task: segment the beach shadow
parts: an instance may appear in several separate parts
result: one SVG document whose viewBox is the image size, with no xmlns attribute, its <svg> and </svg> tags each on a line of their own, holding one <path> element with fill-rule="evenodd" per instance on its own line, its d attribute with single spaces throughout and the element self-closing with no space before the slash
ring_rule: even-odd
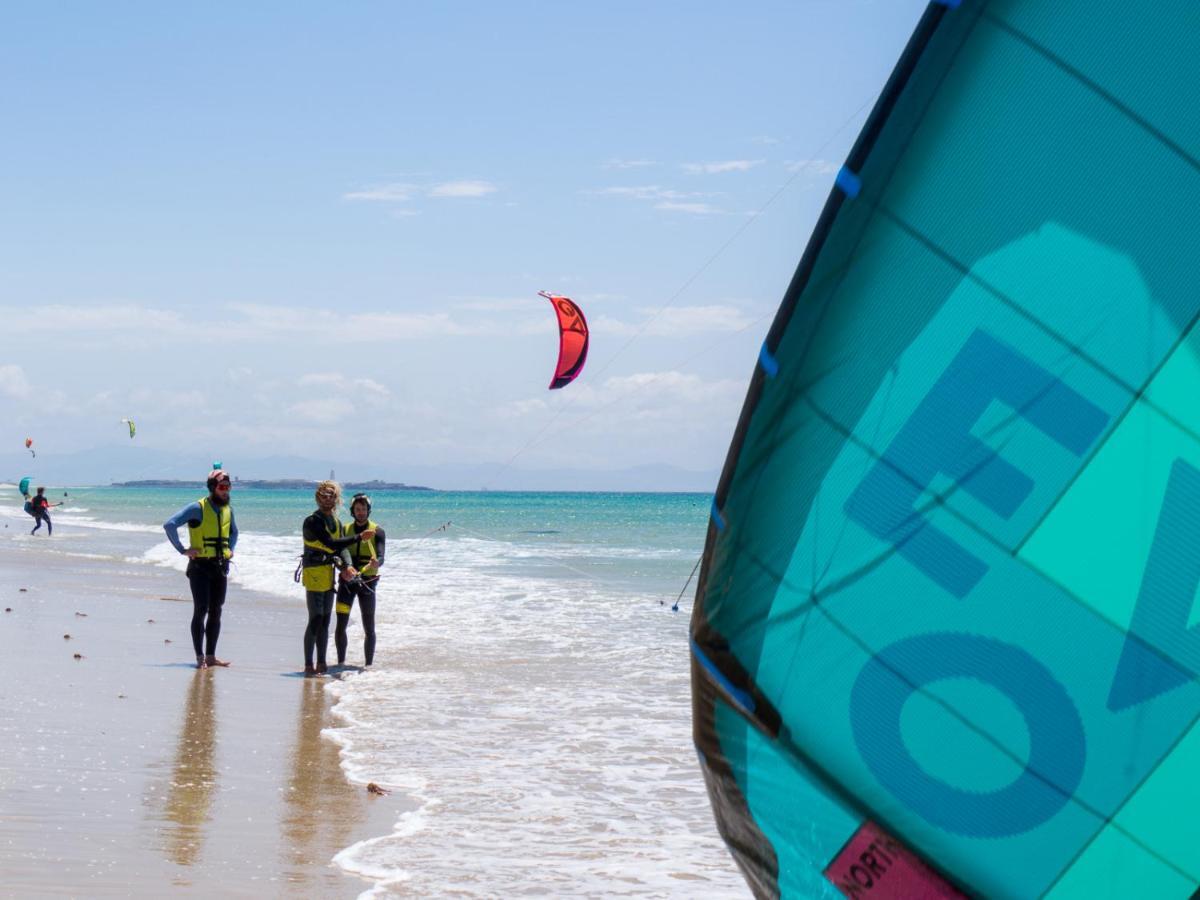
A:
<svg viewBox="0 0 1200 900">
<path fill-rule="evenodd" d="M 321 731 L 329 725 L 332 697 L 325 694 L 323 679 L 306 679 L 301 686 L 296 739 L 290 759 L 290 775 L 285 793 L 282 828 L 286 838 L 285 861 L 289 885 L 306 884 L 313 876 L 313 865 L 327 861 L 339 850 L 348 845 L 364 813 L 361 798 L 346 780 L 340 766 L 339 751 L 335 742 L 322 738 Z"/>
<path fill-rule="evenodd" d="M 337 678 L 345 674 L 352 674 L 364 671 L 364 667 L 352 665 L 331 665 L 328 670 L 327 677 L 323 678 L 319 677 L 312 678 L 308 680 L 319 682 L 333 678 Z M 281 677 L 302 679 L 306 677 L 304 671 L 295 671 L 279 673 Z"/>
<path fill-rule="evenodd" d="M 198 672 L 197 665 L 193 662 L 184 662 L 159 663 L 144 663 L 143 665 L 147 667 L 162 668 L 178 668 L 194 670 Z"/>
<path fill-rule="evenodd" d="M 204 845 L 205 828 L 211 817 L 212 802 L 217 786 L 217 770 L 214 759 L 217 740 L 217 724 L 214 682 L 210 671 L 197 670 L 188 687 L 179 737 L 163 811 L 165 822 L 163 826 L 164 850 L 170 860 L 180 866 L 193 866 L 198 862 Z"/>
</svg>

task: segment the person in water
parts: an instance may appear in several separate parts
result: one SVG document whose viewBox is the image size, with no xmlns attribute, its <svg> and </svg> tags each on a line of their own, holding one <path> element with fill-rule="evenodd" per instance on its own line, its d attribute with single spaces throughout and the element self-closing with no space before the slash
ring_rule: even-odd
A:
<svg viewBox="0 0 1200 900">
<path fill-rule="evenodd" d="M 343 537 L 354 536 L 358 541 L 349 548 L 353 566 L 360 576 L 356 579 L 347 579 L 344 574 L 339 584 L 336 607 L 335 643 L 339 667 L 345 663 L 348 642 L 347 628 L 354 601 L 357 596 L 364 632 L 364 657 L 366 666 L 372 665 L 376 640 L 375 624 L 376 593 L 379 580 L 379 568 L 384 564 L 385 548 L 385 534 L 383 529 L 370 519 L 371 501 L 366 494 L 356 494 L 349 505 L 354 521 L 344 525 Z M 371 532 L 375 533 L 373 538 L 365 538 L 361 536 Z"/>
<path fill-rule="evenodd" d="M 45 496 L 45 487 L 39 486 L 36 490 L 35 496 L 30 499 L 30 513 L 35 519 L 35 525 L 29 534 L 35 534 L 40 528 L 43 523 L 47 526 L 47 534 L 52 536 L 52 523 L 48 513 L 48 508 L 55 506 L 61 506 L 63 502 L 51 503 Z"/>
<path fill-rule="evenodd" d="M 317 509 L 303 521 L 302 532 L 304 549 L 301 562 L 302 580 L 306 593 L 308 623 L 304 634 L 305 676 L 325 675 L 327 671 L 326 659 L 329 625 L 333 615 L 336 595 L 334 569 L 340 569 L 345 579 L 352 580 L 359 577 L 348 549 L 353 544 L 372 539 L 375 532 L 368 530 L 346 538 L 336 512 L 341 504 L 341 488 L 336 482 L 327 480 L 318 484 L 315 493 Z M 313 665 L 314 648 L 316 652 L 316 666 Z"/>
<path fill-rule="evenodd" d="M 227 591 L 229 561 L 233 558 L 238 532 L 230 500 L 232 482 L 227 472 L 215 468 L 208 476 L 206 483 L 209 495 L 183 508 L 162 525 L 168 539 L 179 553 L 188 557 L 187 573 L 194 605 L 191 626 L 191 635 L 198 668 L 229 666 L 229 662 L 219 659 L 215 653 L 221 627 L 221 614 Z M 184 549 L 177 531 L 184 524 L 188 525 L 189 547 Z"/>
</svg>

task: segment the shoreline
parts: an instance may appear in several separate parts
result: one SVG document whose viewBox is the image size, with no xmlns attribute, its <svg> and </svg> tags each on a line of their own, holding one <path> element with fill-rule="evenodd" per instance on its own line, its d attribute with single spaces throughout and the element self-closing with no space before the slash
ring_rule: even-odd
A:
<svg viewBox="0 0 1200 900">
<path fill-rule="evenodd" d="M 330 681 L 298 677 L 303 616 L 288 600 L 230 585 L 218 654 L 234 663 L 229 669 L 196 670 L 190 643 L 191 602 L 186 580 L 179 571 L 130 562 L 46 554 L 0 545 L 0 648 L 7 662 L 0 698 L 8 714 L 0 723 L 6 761 L 0 769 L 0 867 L 6 874 L 6 889 L 21 895 L 136 895 L 160 892 L 162 887 L 260 897 L 264 890 L 328 897 L 354 896 L 378 884 L 333 864 L 337 853 L 362 841 L 390 833 L 412 801 L 399 793 L 377 798 L 349 780 L 341 764 L 341 744 L 321 732 L 340 728 Z"/>
</svg>

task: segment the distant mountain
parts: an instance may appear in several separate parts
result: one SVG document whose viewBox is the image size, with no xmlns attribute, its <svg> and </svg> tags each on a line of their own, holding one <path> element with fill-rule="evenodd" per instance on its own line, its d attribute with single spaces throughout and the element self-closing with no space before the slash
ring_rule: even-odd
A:
<svg viewBox="0 0 1200 900">
<path fill-rule="evenodd" d="M 265 480 L 236 478 L 236 485 L 244 488 L 293 490 L 298 489 L 311 489 L 320 483 L 315 479 L 281 479 Z M 366 482 L 347 482 L 341 485 L 346 491 L 433 491 L 428 487 L 376 480 Z M 113 487 L 182 487 L 197 484 L 194 479 L 185 480 L 175 479 L 147 479 L 112 483 Z"/>
<path fill-rule="evenodd" d="M 375 480 L 412 485 L 427 485 L 439 490 L 564 491 L 713 492 L 719 475 L 718 470 L 696 471 L 663 464 L 650 464 L 620 469 L 528 469 L 490 464 L 407 465 L 388 461 L 363 462 L 343 459 L 316 459 L 286 455 L 251 458 L 220 456 L 223 466 L 242 481 L 295 479 L 306 482 L 324 479 L 332 469 L 340 480 L 357 484 Z M 202 452 L 174 453 L 129 443 L 63 454 L 44 451 L 35 459 L 23 452 L 0 452 L 0 480 L 15 482 L 25 475 L 33 476 L 36 483 L 59 486 L 106 485 L 118 482 L 162 480 L 202 483 L 214 459 Z"/>
</svg>

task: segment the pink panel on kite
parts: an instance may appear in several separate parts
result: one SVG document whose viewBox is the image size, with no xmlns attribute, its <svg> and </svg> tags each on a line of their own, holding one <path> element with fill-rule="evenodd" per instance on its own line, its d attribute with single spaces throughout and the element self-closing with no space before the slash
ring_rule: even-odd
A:
<svg viewBox="0 0 1200 900">
<path fill-rule="evenodd" d="M 573 301 L 566 297 L 540 292 L 540 295 L 548 299 L 554 308 L 558 321 L 560 333 L 560 351 L 554 377 L 549 386 L 551 390 L 562 388 L 575 379 L 582 371 L 588 351 L 589 335 L 587 324 L 583 313 Z"/>
</svg>

